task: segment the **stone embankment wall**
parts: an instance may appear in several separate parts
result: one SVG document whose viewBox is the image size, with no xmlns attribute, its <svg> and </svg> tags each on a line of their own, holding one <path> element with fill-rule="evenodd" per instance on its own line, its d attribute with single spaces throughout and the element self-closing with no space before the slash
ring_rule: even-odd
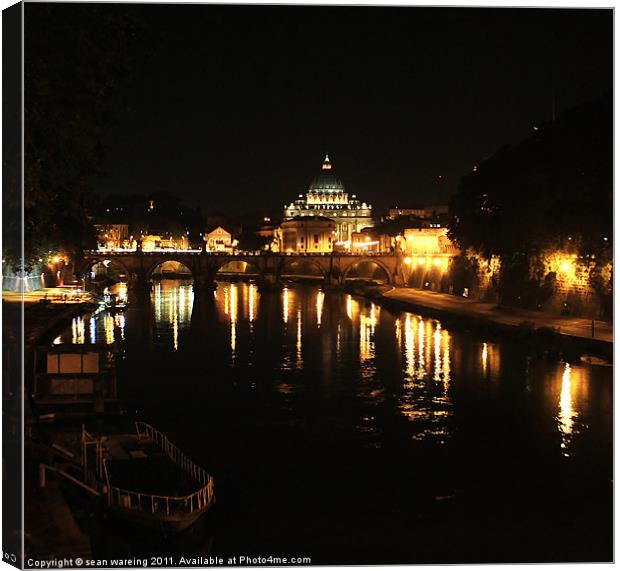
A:
<svg viewBox="0 0 620 571">
<path fill-rule="evenodd" d="M 465 295 L 470 298 L 490 303 L 499 303 L 540 310 L 555 315 L 572 315 L 582 317 L 608 320 L 612 319 L 612 263 L 597 265 L 593 259 L 585 259 L 564 253 L 544 252 L 537 256 L 525 261 L 521 271 L 502 271 L 502 264 L 498 258 L 485 259 L 473 253 L 445 258 L 441 257 L 430 263 L 418 263 L 414 258 L 404 273 L 407 286 L 456 295 Z"/>
</svg>

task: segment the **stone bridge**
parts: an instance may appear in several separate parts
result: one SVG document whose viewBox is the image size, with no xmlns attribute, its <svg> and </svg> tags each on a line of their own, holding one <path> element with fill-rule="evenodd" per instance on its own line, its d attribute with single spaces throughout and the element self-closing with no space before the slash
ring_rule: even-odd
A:
<svg viewBox="0 0 620 571">
<path fill-rule="evenodd" d="M 135 290 L 150 289 L 150 281 L 154 271 L 162 264 L 169 261 L 181 263 L 189 269 L 193 278 L 195 291 L 216 289 L 215 281 L 218 271 L 231 262 L 246 262 L 246 273 L 256 275 L 260 286 L 276 286 L 284 275 L 300 275 L 299 266 L 307 268 L 313 266 L 321 275 L 326 285 L 342 285 L 349 276 L 352 270 L 364 262 L 368 262 L 381 270 L 387 283 L 402 285 L 404 280 L 401 252 L 394 254 L 287 253 L 255 252 L 211 253 L 200 251 L 172 251 L 85 251 L 83 258 L 78 270 L 80 277 L 85 277 L 96 263 L 108 261 L 118 264 L 125 270 L 128 278 L 128 287 Z M 296 262 L 304 262 L 296 268 Z"/>
</svg>

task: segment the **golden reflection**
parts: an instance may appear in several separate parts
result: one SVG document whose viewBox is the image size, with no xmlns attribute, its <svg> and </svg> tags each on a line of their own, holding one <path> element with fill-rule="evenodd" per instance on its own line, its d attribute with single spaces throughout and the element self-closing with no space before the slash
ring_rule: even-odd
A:
<svg viewBox="0 0 620 571">
<path fill-rule="evenodd" d="M 374 355 L 374 337 L 377 320 L 376 307 L 373 302 L 367 316 L 364 312 L 360 312 L 360 358 L 363 360 L 371 359 Z"/>
<path fill-rule="evenodd" d="M 325 294 L 320 289 L 317 293 L 316 302 L 317 322 L 317 326 L 320 327 L 321 325 L 321 320 L 324 300 L 324 296 Z"/>
<path fill-rule="evenodd" d="M 248 318 L 251 324 L 254 322 L 256 313 L 256 288 L 255 284 L 249 284 L 248 289 Z"/>
<path fill-rule="evenodd" d="M 482 346 L 482 371 L 484 376 L 486 377 L 488 366 L 488 345 L 485 341 Z"/>
<path fill-rule="evenodd" d="M 283 319 L 284 323 L 288 323 L 289 313 L 289 289 L 285 287 L 283 290 Z"/>
<path fill-rule="evenodd" d="M 425 324 L 425 360 L 430 366 L 431 358 L 431 341 L 433 334 L 433 328 L 431 320 L 427 320 Z"/>
<path fill-rule="evenodd" d="M 428 375 L 432 373 L 434 382 L 443 382 L 445 393 L 449 384 L 451 367 L 450 360 L 450 337 L 447 331 L 443 330 L 441 323 L 433 320 L 424 320 L 406 312 L 403 320 L 396 320 L 396 335 L 397 343 L 400 349 L 402 339 L 404 344 L 405 372 L 409 380 L 422 380 Z"/>
<path fill-rule="evenodd" d="M 118 298 L 119 302 L 126 303 L 128 299 L 127 286 L 126 282 L 121 282 L 117 285 L 119 285 L 118 290 Z"/>
<path fill-rule="evenodd" d="M 191 308 L 193 304 L 193 290 L 189 288 L 181 287 L 179 289 L 177 311 L 178 315 L 176 320 L 181 323 L 185 323 L 189 322 L 190 318 Z"/>
<path fill-rule="evenodd" d="M 406 371 L 411 380 L 415 375 L 415 330 L 414 332 L 415 325 L 412 319 L 411 314 L 407 313 L 405 319 L 405 348 L 407 367 Z"/>
<path fill-rule="evenodd" d="M 173 347 L 175 351 L 178 350 L 178 340 L 179 342 L 178 335 L 179 331 L 177 314 L 174 315 L 172 326 L 173 328 Z"/>
<path fill-rule="evenodd" d="M 565 363 L 562 379 L 561 389 L 559 403 L 559 413 L 558 418 L 560 431 L 563 436 L 561 447 L 566 450 L 570 436 L 573 432 L 574 426 L 574 420 L 576 413 L 573 407 L 573 401 L 571 391 L 571 375 L 572 371 L 569 364 Z"/>
<path fill-rule="evenodd" d="M 442 376 L 441 353 L 441 325 L 437 323 L 435 331 L 433 334 L 434 346 L 434 381 L 438 382 L 441 381 Z"/>
<path fill-rule="evenodd" d="M 423 379 L 426 373 L 425 362 L 425 323 L 423 319 L 420 319 L 418 325 L 418 360 L 419 364 L 418 369 L 418 379 Z"/>
<path fill-rule="evenodd" d="M 359 306 L 356 301 L 354 304 L 354 301 L 351 295 L 347 295 L 346 304 L 346 309 L 347 315 L 353 322 L 355 313 L 356 315 L 359 308 Z"/>
<path fill-rule="evenodd" d="M 446 393 L 449 387 L 450 381 L 450 374 L 451 370 L 450 363 L 450 338 L 448 333 L 444 330 L 442 333 L 442 340 L 444 348 L 443 351 L 443 377 L 444 389 Z"/>
<path fill-rule="evenodd" d="M 109 314 L 104 314 L 104 325 L 106 344 L 113 344 L 115 339 L 114 332 L 114 318 Z"/>
<path fill-rule="evenodd" d="M 172 339 L 172 343 L 174 350 L 178 350 L 181 329 L 189 324 L 191 318 L 191 314 L 194 294 L 191 285 L 181 283 L 177 280 L 166 281 L 166 283 L 162 280 L 155 286 L 153 294 L 154 300 L 155 319 L 158 326 L 165 325 L 165 329 L 171 334 Z M 124 338 L 124 319 L 116 324 L 121 327 L 121 337 Z"/>
<path fill-rule="evenodd" d="M 126 321 L 125 316 L 122 312 L 121 314 L 117 314 L 114 319 L 115 323 L 115 326 L 119 328 L 120 332 L 121 340 L 125 340 L 125 329 Z"/>
<path fill-rule="evenodd" d="M 230 284 L 230 310 L 231 332 L 231 349 L 234 356 L 236 350 L 237 324 L 237 288 L 236 284 Z"/>
<path fill-rule="evenodd" d="M 297 329 L 296 346 L 296 350 L 297 368 L 301 369 L 303 365 L 302 350 L 302 316 L 301 309 L 298 309 L 297 314 Z"/>
<path fill-rule="evenodd" d="M 162 321 L 163 303 L 162 286 L 161 282 L 158 282 L 154 290 L 155 300 L 155 318 L 156 322 Z"/>
<path fill-rule="evenodd" d="M 178 314 L 176 310 L 177 306 L 177 289 L 173 289 L 172 304 L 170 304 L 169 315 L 169 321 L 172 325 L 173 331 L 173 347 L 175 351 L 178 350 Z"/>
<path fill-rule="evenodd" d="M 85 340 L 85 328 L 84 317 L 79 316 L 72 319 L 72 344 L 84 344 Z M 93 316 L 90 320 L 91 324 L 91 330 L 90 328 L 91 337 L 91 342 L 94 343 L 96 342 L 96 333 L 93 333 L 93 327 L 95 319 Z"/>
<path fill-rule="evenodd" d="M 175 310 L 177 303 L 177 291 L 175 287 L 172 292 L 172 303 L 168 303 L 168 318 L 167 318 L 169 323 L 173 324 L 175 320 L 175 316 L 176 312 Z"/>
<path fill-rule="evenodd" d="M 413 314 L 405 313 L 401 327 L 396 329 L 401 331 L 404 342 L 404 353 L 406 364 L 405 371 L 405 390 L 400 397 L 398 407 L 401 414 L 409 421 L 420 423 L 421 431 L 412 437 L 416 440 L 435 439 L 440 443 L 444 443 L 451 433 L 444 425 L 444 419 L 452 415 L 451 400 L 448 395 L 451 379 L 451 360 L 450 335 L 443 328 L 440 322 L 431 319 L 425 320 Z M 433 383 L 426 382 L 418 383 L 414 381 L 423 381 L 432 375 Z M 437 395 L 437 389 L 442 392 Z"/>
<path fill-rule="evenodd" d="M 341 326 L 339 322 L 337 327 L 336 344 L 336 354 L 338 359 L 340 358 L 341 348 Z"/>
</svg>

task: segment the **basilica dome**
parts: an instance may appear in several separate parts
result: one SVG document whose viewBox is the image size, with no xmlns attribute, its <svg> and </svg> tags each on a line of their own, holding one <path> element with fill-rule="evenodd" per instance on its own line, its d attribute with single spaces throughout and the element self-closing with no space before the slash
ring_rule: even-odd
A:
<svg viewBox="0 0 620 571">
<path fill-rule="evenodd" d="M 335 237 L 335 241 L 331 240 L 327 251 L 331 251 L 334 245 L 343 246 L 352 243 L 352 235 L 364 228 L 373 227 L 372 206 L 357 199 L 354 194 L 350 197 L 340 179 L 335 176 L 329 157 L 326 155 L 319 175 L 314 179 L 305 195 L 299 193 L 297 199 L 285 206 L 283 216 L 285 222 L 281 225 L 284 232 L 288 227 L 286 221 L 293 220 L 301 225 L 305 224 L 304 219 L 313 220 L 315 224 L 324 224 L 331 220 L 335 226 L 331 231 Z M 285 247 L 294 251 L 310 251 L 307 242 L 297 244 Z M 321 232 L 315 234 L 320 237 Z"/>
<path fill-rule="evenodd" d="M 344 192 L 344 186 L 340 180 L 334 175 L 328 154 L 326 155 L 322 167 L 321 174 L 316 177 L 312 182 L 308 191 L 315 193 L 320 192 Z"/>
</svg>

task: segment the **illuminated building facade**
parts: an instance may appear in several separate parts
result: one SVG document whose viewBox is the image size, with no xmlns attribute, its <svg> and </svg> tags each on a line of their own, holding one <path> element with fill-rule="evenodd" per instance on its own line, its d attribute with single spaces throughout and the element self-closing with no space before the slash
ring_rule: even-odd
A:
<svg viewBox="0 0 620 571">
<path fill-rule="evenodd" d="M 440 291 L 446 274 L 449 268 L 452 259 L 459 254 L 459 249 L 449 238 L 447 234 L 447 228 L 424 227 L 404 229 L 403 235 L 396 236 L 397 246 L 404 254 L 405 278 L 408 285 L 419 288 Z"/>
<path fill-rule="evenodd" d="M 205 238 L 207 251 L 228 252 L 232 252 L 238 241 L 234 240 L 231 234 L 221 226 L 219 226 L 207 234 Z"/>
<path fill-rule="evenodd" d="M 402 247 L 406 255 L 448 255 L 453 256 L 459 254 L 459 250 L 453 242 L 447 237 L 447 228 L 412 228 L 404 230 L 404 235 L 405 243 Z"/>
<path fill-rule="evenodd" d="M 298 199 L 288 205 L 284 211 L 284 221 L 299 217 L 315 216 L 328 218 L 334 221 L 335 227 L 335 244 L 350 249 L 352 234 L 365 228 L 373 226 L 372 213 L 372 206 L 358 200 L 355 195 L 349 196 L 340 180 L 335 175 L 329 158 L 326 154 L 320 175 L 313 180 L 305 196 L 300 194 Z"/>
<path fill-rule="evenodd" d="M 297 216 L 292 219 L 283 222 L 277 232 L 280 252 L 308 252 L 319 253 L 332 251 L 335 238 L 335 234 L 336 222 L 329 218 L 321 216 Z"/>
<path fill-rule="evenodd" d="M 140 237 L 142 251 L 174 250 L 186 250 L 189 248 L 189 244 L 187 236 L 182 234 L 177 236 L 170 235 L 144 235 Z"/>
<path fill-rule="evenodd" d="M 129 228 L 127 224 L 93 224 L 97 233 L 98 248 L 117 249 L 125 247 L 125 243 L 129 238 Z"/>
</svg>

